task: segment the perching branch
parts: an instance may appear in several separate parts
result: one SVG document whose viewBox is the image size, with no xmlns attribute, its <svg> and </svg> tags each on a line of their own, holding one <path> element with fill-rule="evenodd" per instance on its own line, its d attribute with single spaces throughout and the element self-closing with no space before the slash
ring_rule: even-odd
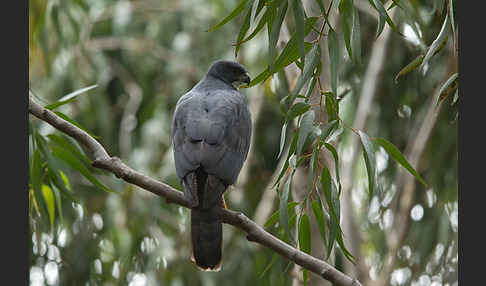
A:
<svg viewBox="0 0 486 286">
<path fill-rule="evenodd" d="M 155 194 L 166 198 L 169 203 L 174 203 L 185 207 L 189 207 L 189 203 L 185 198 L 183 193 L 166 184 L 160 182 L 144 175 L 132 169 L 126 165 L 117 157 L 111 157 L 100 143 L 98 142 L 86 132 L 61 118 L 51 111 L 44 108 L 38 104 L 29 95 L 29 112 L 38 118 L 48 123 L 60 131 L 65 133 L 75 139 L 86 148 L 93 157 L 93 166 L 99 168 L 109 171 L 125 181 Z M 226 209 L 221 208 L 217 211 L 219 216 L 224 223 L 229 224 L 241 229 L 247 233 L 247 239 L 267 247 L 278 253 L 282 256 L 310 271 L 315 273 L 324 279 L 332 282 L 336 285 L 346 286 L 348 285 L 357 286 L 361 286 L 360 282 L 346 275 L 325 262 L 301 251 L 282 241 L 265 230 L 242 213 Z"/>
</svg>

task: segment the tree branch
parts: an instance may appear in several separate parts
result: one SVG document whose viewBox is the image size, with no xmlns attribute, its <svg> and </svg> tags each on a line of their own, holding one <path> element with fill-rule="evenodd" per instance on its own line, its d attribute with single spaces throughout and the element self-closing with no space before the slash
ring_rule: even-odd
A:
<svg viewBox="0 0 486 286">
<path fill-rule="evenodd" d="M 29 95 L 29 112 L 38 118 L 48 123 L 57 129 L 69 135 L 85 146 L 94 158 L 92 165 L 110 172 L 127 182 L 138 186 L 159 196 L 165 197 L 169 203 L 174 203 L 186 207 L 190 205 L 188 200 L 185 199 L 183 193 L 172 187 L 144 175 L 132 169 L 126 165 L 117 157 L 111 157 L 100 143 L 98 142 L 86 132 L 61 118 L 51 111 L 44 108 L 38 104 Z M 220 208 L 217 212 L 224 223 L 232 225 L 248 233 L 247 239 L 254 242 L 265 246 L 273 250 L 282 256 L 327 280 L 332 282 L 336 285 L 347 286 L 347 285 L 360 286 L 360 282 L 346 275 L 325 262 L 320 260 L 297 249 L 277 238 L 265 230 L 242 213 Z"/>
</svg>

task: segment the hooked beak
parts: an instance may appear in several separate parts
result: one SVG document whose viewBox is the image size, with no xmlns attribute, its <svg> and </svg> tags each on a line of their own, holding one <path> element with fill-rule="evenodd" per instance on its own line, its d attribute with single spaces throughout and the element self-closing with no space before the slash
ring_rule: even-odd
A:
<svg viewBox="0 0 486 286">
<path fill-rule="evenodd" d="M 248 74 L 246 73 L 240 76 L 237 81 L 237 85 L 241 88 L 246 88 L 250 84 L 251 80 Z"/>
<path fill-rule="evenodd" d="M 242 75 L 241 78 L 241 82 L 243 82 L 247 84 L 247 85 L 250 84 L 251 80 L 248 74 L 249 73 L 246 73 Z"/>
</svg>

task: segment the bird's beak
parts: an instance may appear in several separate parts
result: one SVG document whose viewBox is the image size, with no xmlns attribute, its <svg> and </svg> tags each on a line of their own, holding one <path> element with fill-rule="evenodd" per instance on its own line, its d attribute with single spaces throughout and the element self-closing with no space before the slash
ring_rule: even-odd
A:
<svg viewBox="0 0 486 286">
<path fill-rule="evenodd" d="M 239 77 L 238 82 L 239 83 L 241 88 L 247 88 L 251 81 L 249 74 L 248 76 L 248 73 L 244 73 L 246 74 L 243 74 Z"/>
<path fill-rule="evenodd" d="M 251 80 L 249 75 L 247 74 L 249 73 L 246 73 L 242 75 L 242 80 L 240 80 L 248 85 L 249 83 L 250 85 Z"/>
</svg>

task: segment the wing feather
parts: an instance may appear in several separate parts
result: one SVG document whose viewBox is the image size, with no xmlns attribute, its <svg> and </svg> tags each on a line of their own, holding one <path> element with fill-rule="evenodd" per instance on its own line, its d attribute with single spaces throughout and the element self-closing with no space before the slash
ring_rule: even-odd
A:
<svg viewBox="0 0 486 286">
<path fill-rule="evenodd" d="M 213 91 L 199 92 L 194 89 L 181 98 L 177 104 L 172 127 L 172 132 L 176 170 L 178 177 L 182 179 L 186 174 L 202 166 L 207 173 L 217 176 L 229 185 L 235 182 L 248 153 L 251 135 L 251 117 L 246 102 L 246 98 L 237 91 L 230 89 L 218 89 Z"/>
</svg>

